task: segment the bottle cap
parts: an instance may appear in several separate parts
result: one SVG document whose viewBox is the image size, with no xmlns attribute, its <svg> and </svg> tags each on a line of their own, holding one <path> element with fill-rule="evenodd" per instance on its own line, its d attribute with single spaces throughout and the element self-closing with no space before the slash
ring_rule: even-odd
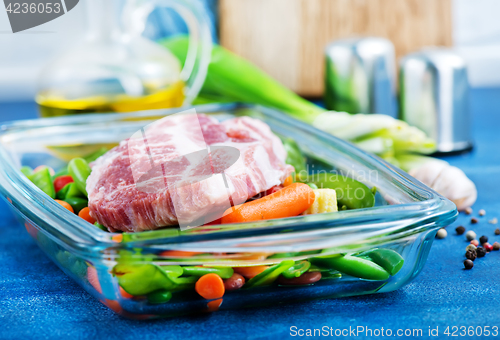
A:
<svg viewBox="0 0 500 340">
<path fill-rule="evenodd" d="M 436 140 L 438 152 L 444 153 L 466 151 L 472 148 L 470 124 L 469 97 L 468 99 L 469 88 L 466 63 L 461 57 L 450 49 L 440 48 L 430 48 L 406 56 L 401 60 L 399 76 L 400 86 L 400 101 L 401 119 L 425 132 L 430 137 Z"/>
</svg>

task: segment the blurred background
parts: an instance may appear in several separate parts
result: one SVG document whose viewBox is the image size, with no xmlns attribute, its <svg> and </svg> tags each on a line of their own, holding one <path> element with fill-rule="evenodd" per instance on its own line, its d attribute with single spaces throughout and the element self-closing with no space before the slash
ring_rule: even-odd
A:
<svg viewBox="0 0 500 340">
<path fill-rule="evenodd" d="M 209 16 L 211 23 L 211 32 L 213 39 L 225 47 L 251 61 L 286 86 L 301 95 L 312 98 L 321 96 L 323 89 L 323 49 L 328 42 L 340 38 L 355 35 L 374 35 L 388 38 L 394 43 L 397 57 L 433 45 L 452 46 L 466 59 L 471 87 L 493 87 L 500 86 L 500 7 L 500 0 L 406 0 L 402 1 L 384 0 L 354 0 L 350 1 L 328 0 L 197 0 Z M 12 101 L 31 100 L 35 97 L 37 77 L 42 67 L 61 53 L 77 44 L 86 32 L 86 0 L 81 0 L 79 5 L 65 15 L 55 20 L 23 32 L 12 34 L 6 12 L 0 9 L 0 101 Z M 156 40 L 175 32 L 185 31 L 185 25 L 167 9 L 157 9 L 148 18 L 144 36 Z"/>
</svg>

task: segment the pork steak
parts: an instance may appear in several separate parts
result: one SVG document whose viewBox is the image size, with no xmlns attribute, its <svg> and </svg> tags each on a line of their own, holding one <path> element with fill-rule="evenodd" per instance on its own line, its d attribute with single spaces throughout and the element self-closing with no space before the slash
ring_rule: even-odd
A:
<svg viewBox="0 0 500 340">
<path fill-rule="evenodd" d="M 232 205 L 243 203 L 249 198 L 283 182 L 293 171 L 293 167 L 285 163 L 286 152 L 280 139 L 272 133 L 268 125 L 259 120 L 248 117 L 233 118 L 220 123 L 215 119 L 202 114 L 182 114 L 167 117 L 145 127 L 95 161 L 87 183 L 90 214 L 100 223 L 112 231 L 118 230 L 130 232 L 150 230 L 173 225 L 200 225 L 221 217 L 223 212 Z M 226 150 L 236 150 L 237 157 L 232 153 Z M 194 158 L 188 155 L 203 155 Z"/>
</svg>

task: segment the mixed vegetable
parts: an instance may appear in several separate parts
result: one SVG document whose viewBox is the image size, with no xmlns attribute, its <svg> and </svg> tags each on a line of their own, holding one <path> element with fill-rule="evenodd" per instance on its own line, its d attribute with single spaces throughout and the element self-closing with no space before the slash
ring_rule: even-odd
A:
<svg viewBox="0 0 500 340">
<path fill-rule="evenodd" d="M 330 254 L 328 249 L 301 252 L 268 254 L 260 253 L 251 255 L 235 254 L 224 254 L 242 261 L 237 264 L 216 265 L 189 265 L 202 263 L 206 254 L 173 250 L 164 251 L 159 254 L 141 255 L 134 251 L 121 250 L 112 272 L 116 279 L 124 298 L 146 300 L 151 304 L 167 303 L 179 291 L 190 291 L 207 300 L 215 300 L 208 303 L 209 310 L 216 310 L 220 304 L 219 300 L 228 292 L 237 290 L 268 286 L 304 286 L 323 280 L 339 279 L 348 277 L 374 281 L 385 281 L 399 272 L 405 261 L 396 251 L 389 249 L 373 249 L 360 253 Z M 287 163 L 293 165 L 296 171 L 280 185 L 229 210 L 216 224 L 248 222 L 296 216 L 302 214 L 332 213 L 341 210 L 369 208 L 375 206 L 375 191 L 358 181 L 338 174 L 325 173 L 307 174 L 305 159 L 294 140 L 285 140 L 284 145 L 288 152 Z M 56 173 L 47 166 L 40 166 L 35 169 L 24 167 L 20 170 L 41 190 L 71 212 L 97 227 L 107 231 L 105 227 L 96 222 L 90 214 L 86 189 L 86 181 L 91 172 L 90 163 L 107 151 L 100 150 L 88 157 L 72 159 L 65 168 Z M 81 274 L 87 265 L 86 276 L 88 281 L 99 293 L 101 289 L 97 272 L 92 266 L 81 261 L 70 261 L 67 254 L 60 251 L 61 263 L 67 263 L 71 271 Z M 186 264 L 160 265 L 155 264 L 155 256 Z M 252 260 L 275 264 L 263 265 L 256 263 L 241 264 Z"/>
</svg>

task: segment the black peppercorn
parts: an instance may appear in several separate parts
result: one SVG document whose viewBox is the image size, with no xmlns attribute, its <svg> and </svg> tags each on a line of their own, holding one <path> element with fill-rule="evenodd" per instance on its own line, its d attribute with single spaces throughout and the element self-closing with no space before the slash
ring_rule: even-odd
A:
<svg viewBox="0 0 500 340">
<path fill-rule="evenodd" d="M 472 261 L 468 259 L 464 261 L 464 265 L 465 269 L 470 270 L 468 269 L 472 269 L 474 265 L 473 261 Z"/>
<path fill-rule="evenodd" d="M 476 251 L 477 257 L 484 257 L 486 254 L 486 250 L 482 247 L 477 247 Z"/>
<path fill-rule="evenodd" d="M 475 224 L 478 223 L 478 219 L 476 218 L 471 218 L 471 224 Z"/>
<path fill-rule="evenodd" d="M 488 237 L 484 235 L 482 236 L 481 236 L 479 240 L 481 244 L 487 243 L 488 241 Z"/>
<path fill-rule="evenodd" d="M 466 258 L 472 261 L 474 261 L 476 259 L 477 255 L 476 250 L 472 249 L 471 250 L 467 250 L 465 254 Z"/>
<path fill-rule="evenodd" d="M 457 234 L 458 235 L 462 235 L 465 231 L 466 229 L 462 226 L 460 226 L 455 229 Z"/>
</svg>

